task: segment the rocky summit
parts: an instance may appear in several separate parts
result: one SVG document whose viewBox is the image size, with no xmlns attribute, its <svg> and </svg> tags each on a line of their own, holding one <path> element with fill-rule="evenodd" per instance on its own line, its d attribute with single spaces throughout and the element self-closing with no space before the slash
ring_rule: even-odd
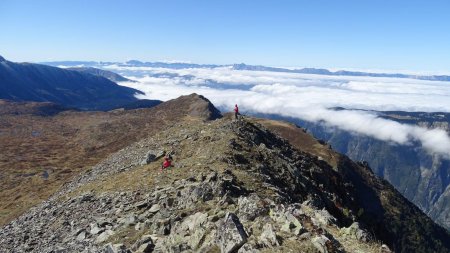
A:
<svg viewBox="0 0 450 253">
<path fill-rule="evenodd" d="M 47 200 L 0 228 L 0 252 L 251 252 L 448 252 L 450 248 L 450 235 L 395 190 L 389 183 L 376 177 L 367 165 L 355 163 L 346 157 L 335 152 L 305 133 L 302 129 L 284 123 L 253 118 L 245 118 L 235 121 L 229 114 L 222 118 L 212 105 L 199 107 L 206 99 L 197 95 L 191 105 L 182 105 L 191 109 L 187 117 L 110 155 L 105 159 L 65 184 Z M 173 166 L 161 171 L 162 158 L 169 152 L 173 159 Z"/>
</svg>

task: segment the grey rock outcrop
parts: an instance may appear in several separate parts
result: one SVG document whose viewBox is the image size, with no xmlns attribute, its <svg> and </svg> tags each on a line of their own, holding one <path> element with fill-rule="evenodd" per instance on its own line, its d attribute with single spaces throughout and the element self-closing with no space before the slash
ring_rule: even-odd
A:
<svg viewBox="0 0 450 253">
<path fill-rule="evenodd" d="M 140 164 L 141 165 L 146 165 L 164 156 L 165 152 L 163 151 L 155 151 L 151 150 L 147 152 L 144 157 Z"/>
<path fill-rule="evenodd" d="M 218 232 L 218 236 L 217 240 L 218 240 L 220 246 L 221 252 L 228 253 L 235 252 L 238 250 L 247 242 L 248 236 L 244 229 L 244 228 L 239 219 L 236 215 L 232 213 L 228 213 L 225 217 L 224 223 L 220 225 Z"/>
</svg>

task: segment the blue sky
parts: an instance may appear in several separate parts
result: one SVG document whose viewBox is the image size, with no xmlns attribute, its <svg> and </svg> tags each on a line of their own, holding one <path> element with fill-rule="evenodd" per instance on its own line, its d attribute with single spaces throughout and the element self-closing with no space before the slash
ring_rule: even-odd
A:
<svg viewBox="0 0 450 253">
<path fill-rule="evenodd" d="M 323 1 L 319 0 L 301 1 L 210 1 L 128 1 L 82 0 L 72 1 L 42 0 L 38 1 L 2 0 L 0 4 L 0 55 L 14 61 L 82 60 L 121 61 L 132 59 L 148 61 L 163 60 L 182 60 L 200 63 L 244 63 L 277 66 L 300 66 L 336 68 L 381 69 L 450 72 L 450 1 L 359 1 Z"/>
</svg>

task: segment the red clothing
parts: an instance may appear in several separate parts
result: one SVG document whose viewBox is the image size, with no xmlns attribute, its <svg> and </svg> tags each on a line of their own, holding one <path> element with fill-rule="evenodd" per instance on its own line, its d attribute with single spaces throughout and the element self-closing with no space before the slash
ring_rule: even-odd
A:
<svg viewBox="0 0 450 253">
<path fill-rule="evenodd" d="M 236 104 L 234 111 L 236 112 L 234 113 L 239 113 L 239 110 L 237 105 Z"/>
<path fill-rule="evenodd" d="M 171 166 L 171 162 L 167 157 L 163 163 L 163 168 L 167 168 Z"/>
</svg>

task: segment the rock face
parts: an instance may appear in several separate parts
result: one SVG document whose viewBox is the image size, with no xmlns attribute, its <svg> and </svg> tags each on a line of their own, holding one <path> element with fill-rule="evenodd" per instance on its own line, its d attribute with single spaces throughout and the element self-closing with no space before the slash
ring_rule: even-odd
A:
<svg viewBox="0 0 450 253">
<path fill-rule="evenodd" d="M 232 213 L 228 213 L 225 217 L 224 223 L 220 225 L 218 232 L 218 239 L 221 251 L 222 252 L 229 253 L 238 251 L 247 241 L 248 236 L 243 227 L 243 226 L 236 215 Z"/>
<path fill-rule="evenodd" d="M 117 152 L 64 186 L 49 199 L 0 229 L 0 243 L 4 252 L 347 252 L 378 252 L 392 249 L 398 252 L 446 252 L 450 247 L 450 236 L 383 181 L 379 180 L 365 168 L 348 160 L 342 160 L 335 169 L 324 161 L 292 147 L 288 142 L 251 120 L 233 121 L 223 118 L 215 121 L 191 121 L 177 124 L 154 136 L 148 137 Z M 173 150 L 174 167 L 165 172 L 159 173 L 160 160 L 153 158 L 142 164 L 142 159 L 148 156 L 150 150 Z M 366 231 L 374 234 L 372 239 Z"/>
<path fill-rule="evenodd" d="M 331 131 L 322 125 L 298 120 L 294 123 L 306 128 L 315 136 L 326 141 L 337 151 L 347 155 L 355 161 L 367 161 L 374 173 L 390 182 L 402 194 L 438 223 L 450 230 L 450 178 L 448 172 L 450 168 L 450 159 L 437 155 L 431 155 L 418 144 L 406 145 L 396 145 L 367 136 L 354 134 L 343 130 L 335 129 Z M 444 130 L 450 135 L 450 113 L 395 112 L 379 112 L 380 116 L 405 124 L 416 125 L 432 129 L 436 128 Z"/>
</svg>

